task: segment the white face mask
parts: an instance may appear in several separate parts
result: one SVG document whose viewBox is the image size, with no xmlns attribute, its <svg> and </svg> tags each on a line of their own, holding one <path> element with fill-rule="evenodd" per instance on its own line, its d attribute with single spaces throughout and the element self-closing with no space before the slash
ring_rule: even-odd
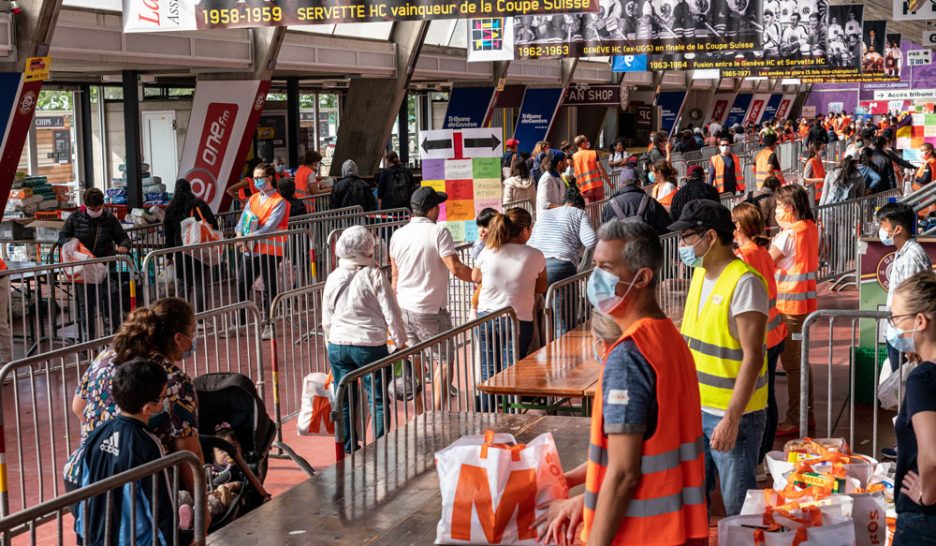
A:
<svg viewBox="0 0 936 546">
<path fill-rule="evenodd" d="M 86 209 L 87 214 L 92 218 L 97 218 L 101 216 L 103 212 L 103 208 L 96 211 L 94 211 L 89 208 L 90 209 Z"/>
<path fill-rule="evenodd" d="M 730 148 L 730 146 L 719 146 L 719 149 L 722 154 L 726 154 L 729 152 Z"/>
</svg>

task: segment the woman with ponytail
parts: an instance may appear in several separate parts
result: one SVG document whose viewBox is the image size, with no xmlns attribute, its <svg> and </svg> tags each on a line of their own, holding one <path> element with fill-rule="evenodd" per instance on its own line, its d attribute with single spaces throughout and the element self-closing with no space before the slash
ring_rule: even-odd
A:
<svg viewBox="0 0 936 546">
<path fill-rule="evenodd" d="M 159 438 L 167 452 L 190 450 L 203 460 L 202 451 L 198 440 L 197 417 L 197 398 L 191 378 L 176 364 L 192 356 L 196 345 L 196 328 L 193 310 L 186 301 L 176 298 L 162 298 L 151 306 L 139 308 L 130 313 L 115 337 L 112 345 L 95 359 L 84 374 L 72 400 L 72 410 L 80 422 L 82 444 L 66 461 L 64 476 L 67 491 L 74 490 L 81 482 L 79 464 L 84 438 L 99 425 L 115 417 L 118 410 L 111 391 L 111 380 L 118 366 L 137 357 L 150 358 L 162 364 L 168 374 L 168 381 L 163 412 L 152 417 L 149 423 L 149 430 Z M 183 465 L 182 482 L 185 489 L 194 493 L 194 475 Z"/>
<path fill-rule="evenodd" d="M 532 217 L 525 209 L 511 208 L 502 214 L 498 214 L 490 221 L 486 241 L 486 247 L 479 255 L 472 273 L 472 281 L 481 285 L 478 303 L 478 318 L 506 307 L 512 307 L 520 323 L 518 338 L 519 355 L 510 354 L 511 341 L 501 321 L 489 323 L 480 329 L 482 381 L 502 370 L 503 362 L 510 362 L 526 356 L 533 334 L 533 311 L 537 294 L 545 294 L 547 286 L 546 260 L 542 252 L 526 245 L 532 233 Z"/>
</svg>

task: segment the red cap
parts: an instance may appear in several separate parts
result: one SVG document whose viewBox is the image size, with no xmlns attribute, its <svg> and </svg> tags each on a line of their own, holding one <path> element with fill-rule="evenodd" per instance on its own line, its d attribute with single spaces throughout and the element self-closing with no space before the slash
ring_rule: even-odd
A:
<svg viewBox="0 0 936 546">
<path fill-rule="evenodd" d="M 511 139 L 506 140 L 505 145 L 507 147 L 516 147 L 520 144 L 519 140 L 518 140 L 514 138 L 509 138 Z"/>
<path fill-rule="evenodd" d="M 687 173 L 687 177 L 691 178 L 695 176 L 704 177 L 704 170 L 702 166 L 697 165 L 693 165 L 688 168 Z"/>
</svg>

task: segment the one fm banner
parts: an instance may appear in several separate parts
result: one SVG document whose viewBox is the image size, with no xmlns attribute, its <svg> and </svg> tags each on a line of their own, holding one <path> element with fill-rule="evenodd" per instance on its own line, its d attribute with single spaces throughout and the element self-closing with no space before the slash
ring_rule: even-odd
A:
<svg viewBox="0 0 936 546">
<path fill-rule="evenodd" d="M 599 13 L 568 14 L 561 16 L 532 15 L 514 18 L 515 51 L 518 58 L 560 57 L 567 56 L 577 57 L 638 54 L 647 53 L 687 53 L 717 51 L 744 51 L 759 48 L 762 35 L 761 28 L 762 0 L 601 0 Z"/>
<path fill-rule="evenodd" d="M 598 10 L 598 0 L 345 0 L 340 2 L 324 0 L 155 0 L 123 0 L 124 32 L 180 31 L 215 28 L 240 28 L 381 21 L 423 20 L 567 13 L 594 12 Z"/>
<path fill-rule="evenodd" d="M 214 210 L 218 210 L 230 182 L 238 179 L 264 105 L 270 82 L 255 80 L 237 80 L 233 81 L 201 81 L 197 83 L 189 126 L 180 163 L 179 175 L 190 182 L 194 193 L 206 201 Z"/>
</svg>

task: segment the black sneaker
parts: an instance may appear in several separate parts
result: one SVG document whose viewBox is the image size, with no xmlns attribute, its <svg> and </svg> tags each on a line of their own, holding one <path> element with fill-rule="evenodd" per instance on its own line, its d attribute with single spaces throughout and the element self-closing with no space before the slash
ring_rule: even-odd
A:
<svg viewBox="0 0 936 546">
<path fill-rule="evenodd" d="M 881 453 L 884 458 L 893 460 L 897 458 L 897 447 L 896 446 L 892 447 L 888 447 L 881 449 Z"/>
</svg>

